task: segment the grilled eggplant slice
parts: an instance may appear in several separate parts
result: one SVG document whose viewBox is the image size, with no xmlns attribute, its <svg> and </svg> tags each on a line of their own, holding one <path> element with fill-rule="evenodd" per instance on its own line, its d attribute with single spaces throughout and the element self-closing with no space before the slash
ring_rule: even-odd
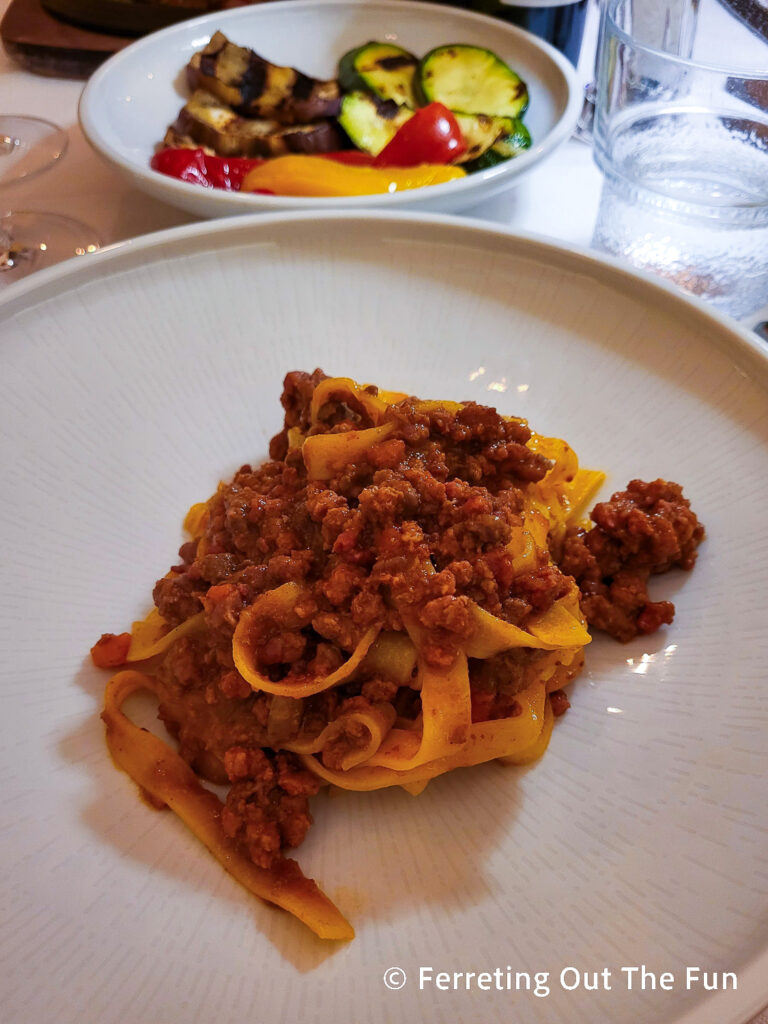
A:
<svg viewBox="0 0 768 1024">
<path fill-rule="evenodd" d="M 208 147 L 221 156 L 267 157 L 293 153 L 315 154 L 337 150 L 341 147 L 341 134 L 331 121 L 319 121 L 314 124 L 285 126 L 274 120 L 241 117 L 206 90 L 197 89 L 183 108 L 166 138 L 181 137 L 190 139 L 204 147 Z"/>
<path fill-rule="evenodd" d="M 392 43 L 369 42 L 363 46 L 351 50 L 342 57 L 339 64 L 339 83 L 344 92 L 367 91 L 384 100 L 392 100 L 398 104 L 414 108 L 418 105 L 414 90 L 414 81 L 419 62 L 413 54 Z"/>
<path fill-rule="evenodd" d="M 295 69 L 271 64 L 250 49 L 232 44 L 223 33 L 216 31 L 203 51 L 193 55 L 187 68 L 187 76 L 191 89 L 203 88 L 245 117 L 270 119 L 285 125 L 297 125 L 337 116 L 342 103 L 337 80 L 323 81 L 312 78 Z"/>
<path fill-rule="evenodd" d="M 214 156 L 218 155 L 213 148 L 196 141 L 190 136 L 186 134 L 180 134 L 177 130 L 174 124 L 167 129 L 160 148 L 187 149 L 201 149 L 205 154 Z"/>
</svg>

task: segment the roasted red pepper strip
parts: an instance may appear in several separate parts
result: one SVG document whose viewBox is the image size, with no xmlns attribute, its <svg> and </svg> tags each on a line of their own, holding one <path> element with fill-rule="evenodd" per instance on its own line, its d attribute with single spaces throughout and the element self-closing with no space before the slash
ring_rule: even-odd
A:
<svg viewBox="0 0 768 1024">
<path fill-rule="evenodd" d="M 395 135 L 374 160 L 374 167 L 411 167 L 423 164 L 451 164 L 466 151 L 467 146 L 456 119 L 449 109 L 439 102 L 433 102 L 418 110 L 399 129 Z"/>
<path fill-rule="evenodd" d="M 110 668 L 117 667 L 125 663 L 131 643 L 131 633 L 116 634 L 103 634 L 90 651 L 93 663 L 97 668 Z"/>
<path fill-rule="evenodd" d="M 222 157 L 206 154 L 202 149 L 168 148 L 157 153 L 152 157 L 151 166 L 154 170 L 187 182 L 230 191 L 239 191 L 244 177 L 251 169 L 265 161 L 254 158 Z"/>
</svg>

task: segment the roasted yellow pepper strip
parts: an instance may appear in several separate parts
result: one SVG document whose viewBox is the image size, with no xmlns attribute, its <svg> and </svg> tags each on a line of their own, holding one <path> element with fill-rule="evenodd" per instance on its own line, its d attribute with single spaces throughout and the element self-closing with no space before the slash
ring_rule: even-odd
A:
<svg viewBox="0 0 768 1024">
<path fill-rule="evenodd" d="M 241 188 L 242 193 L 265 189 L 282 196 L 334 197 L 390 193 L 443 183 L 465 177 L 465 171 L 456 166 L 427 164 L 409 168 L 377 168 L 346 165 L 320 157 L 304 155 L 289 155 L 270 159 L 255 167 L 245 176 Z"/>
</svg>

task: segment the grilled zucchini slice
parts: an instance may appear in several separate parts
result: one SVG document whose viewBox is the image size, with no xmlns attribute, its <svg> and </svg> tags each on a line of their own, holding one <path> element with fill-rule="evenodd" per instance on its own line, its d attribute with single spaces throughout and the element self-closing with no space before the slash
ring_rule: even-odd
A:
<svg viewBox="0 0 768 1024">
<path fill-rule="evenodd" d="M 509 119 L 508 124 L 512 127 L 508 131 L 497 139 L 495 143 L 478 157 L 474 157 L 471 161 L 464 163 L 464 169 L 469 173 L 487 169 L 507 161 L 530 147 L 532 143 L 530 134 L 524 124 L 520 120 Z"/>
<path fill-rule="evenodd" d="M 530 148 L 532 144 L 530 132 L 523 122 L 519 119 L 511 119 L 510 129 L 493 144 L 492 149 L 504 158 L 509 159 Z"/>
<path fill-rule="evenodd" d="M 500 140 L 508 135 L 512 127 L 512 120 L 507 118 L 491 117 L 481 114 L 473 114 L 455 113 L 454 116 L 459 126 L 467 146 L 466 151 L 455 163 L 466 164 L 476 159 L 486 152 Z"/>
<path fill-rule="evenodd" d="M 390 100 L 382 100 L 368 93 L 358 91 L 344 95 L 338 122 L 354 145 L 358 148 L 375 156 L 380 153 L 402 125 L 413 116 L 414 111 L 406 106 L 401 106 Z"/>
<path fill-rule="evenodd" d="M 418 86 L 424 102 L 440 101 L 452 111 L 470 114 L 482 114 L 495 117 L 519 118 L 528 107 L 528 92 L 525 83 L 493 51 L 466 44 L 443 45 L 429 52 L 419 63 Z"/>
<path fill-rule="evenodd" d="M 344 92 L 367 91 L 384 100 L 391 100 L 398 104 L 413 108 L 417 106 L 414 84 L 419 62 L 415 56 L 404 49 L 391 43 L 371 42 L 345 53 L 339 64 L 339 84 Z"/>
</svg>

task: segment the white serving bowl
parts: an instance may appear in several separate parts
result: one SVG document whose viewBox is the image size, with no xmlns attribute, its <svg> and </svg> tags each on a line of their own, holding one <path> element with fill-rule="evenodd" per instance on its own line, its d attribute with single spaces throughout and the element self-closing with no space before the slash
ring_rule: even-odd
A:
<svg viewBox="0 0 768 1024">
<path fill-rule="evenodd" d="M 509 187 L 538 164 L 572 133 L 581 103 L 573 66 L 555 49 L 530 34 L 498 20 L 462 10 L 404 0 L 289 0 L 201 16 L 145 37 L 108 60 L 89 81 L 80 101 L 80 123 L 90 144 L 143 191 L 201 217 L 215 217 L 261 211 L 378 207 L 416 209 L 449 212 L 468 207 Z M 497 52 L 528 84 L 531 105 L 524 118 L 533 138 L 533 147 L 518 157 L 497 166 L 442 185 L 389 194 L 338 198 L 303 198 L 230 193 L 178 181 L 150 169 L 150 158 L 188 96 L 183 70 L 193 53 L 201 49 L 218 28 L 239 45 L 249 46 L 274 63 L 291 65 L 319 78 L 335 77 L 339 58 L 351 48 L 374 38 L 396 42 L 420 56 L 437 45 L 460 42 L 484 46 Z"/>
</svg>

